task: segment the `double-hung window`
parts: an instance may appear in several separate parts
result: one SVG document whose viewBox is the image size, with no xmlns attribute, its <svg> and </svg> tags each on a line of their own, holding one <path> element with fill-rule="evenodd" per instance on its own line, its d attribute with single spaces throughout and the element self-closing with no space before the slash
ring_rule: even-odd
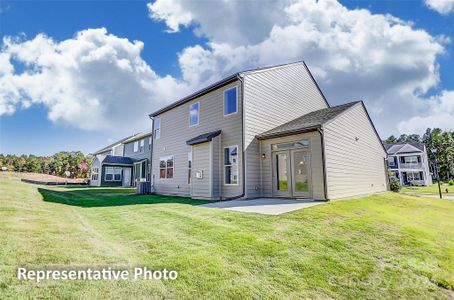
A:
<svg viewBox="0 0 454 300">
<path fill-rule="evenodd" d="M 94 168 L 93 167 L 92 172 L 91 180 L 98 180 L 98 178 L 99 168 Z"/>
<path fill-rule="evenodd" d="M 160 172 L 160 178 L 163 179 L 168 179 L 173 178 L 174 174 L 174 156 L 169 156 L 165 157 L 161 157 L 160 160 L 160 166 L 159 164 Z"/>
<path fill-rule="evenodd" d="M 192 152 L 189 152 L 188 155 L 188 184 L 191 184 L 191 180 L 192 174 L 191 176 L 192 170 Z"/>
<path fill-rule="evenodd" d="M 144 140 L 142 140 L 144 139 L 140 140 L 140 152 L 143 152 L 144 150 Z"/>
<path fill-rule="evenodd" d="M 200 102 L 198 102 L 191 104 L 189 107 L 189 126 L 194 126 L 199 124 L 200 106 Z"/>
<path fill-rule="evenodd" d="M 134 142 L 133 150 L 134 152 L 138 152 L 139 148 L 139 142 L 137 141 Z"/>
<path fill-rule="evenodd" d="M 122 168 L 120 167 L 106 167 L 105 170 L 105 181 L 121 181 L 121 174 Z"/>
<path fill-rule="evenodd" d="M 155 139 L 159 139 L 161 134 L 161 119 L 155 119 L 154 122 L 154 133 Z"/>
<path fill-rule="evenodd" d="M 237 88 L 235 87 L 224 91 L 224 116 L 227 116 L 236 113 L 238 108 L 237 93 Z"/>
<path fill-rule="evenodd" d="M 238 184 L 238 147 L 236 146 L 231 146 L 224 148 L 224 184 L 229 185 L 234 185 Z"/>
</svg>

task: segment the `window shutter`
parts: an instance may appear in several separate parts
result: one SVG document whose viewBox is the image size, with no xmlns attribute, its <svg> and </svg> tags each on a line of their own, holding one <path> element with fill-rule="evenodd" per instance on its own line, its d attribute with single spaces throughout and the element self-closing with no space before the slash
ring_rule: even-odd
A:
<svg viewBox="0 0 454 300">
<path fill-rule="evenodd" d="M 420 179 L 423 180 L 424 180 L 423 172 L 421 171 L 419 172 L 420 176 Z"/>
<path fill-rule="evenodd" d="M 419 156 L 417 156 L 417 160 L 419 164 L 421 161 L 421 157 Z"/>
</svg>

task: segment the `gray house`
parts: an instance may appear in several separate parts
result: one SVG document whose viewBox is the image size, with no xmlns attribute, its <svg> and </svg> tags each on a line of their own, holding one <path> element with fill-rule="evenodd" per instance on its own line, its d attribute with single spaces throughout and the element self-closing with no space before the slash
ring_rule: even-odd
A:
<svg viewBox="0 0 454 300">
<path fill-rule="evenodd" d="M 135 186 L 140 181 L 150 181 L 150 166 L 152 139 L 151 141 L 151 133 L 142 133 L 124 138 L 94 153 L 92 164 L 90 180 L 90 185 L 95 186 L 121 186 L 126 187 Z"/>
<path fill-rule="evenodd" d="M 429 168 L 428 157 L 425 145 L 417 142 L 398 142 L 400 143 L 388 144 L 385 145 L 388 155 L 388 165 L 395 177 L 399 179 L 402 185 L 432 185 L 432 177 Z"/>
<path fill-rule="evenodd" d="M 325 200 L 387 191 L 386 152 L 363 103 L 359 101 L 331 107 L 303 61 L 289 64 L 236 73 L 224 79 L 155 112 L 149 115 L 153 120 L 152 184 L 157 194 L 176 195 L 204 199 L 219 199 L 273 197 L 307 198 Z"/>
</svg>

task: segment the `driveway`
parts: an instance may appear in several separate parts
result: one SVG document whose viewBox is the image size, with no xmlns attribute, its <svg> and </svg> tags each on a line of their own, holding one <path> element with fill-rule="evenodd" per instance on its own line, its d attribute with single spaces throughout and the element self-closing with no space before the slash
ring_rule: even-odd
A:
<svg viewBox="0 0 454 300">
<path fill-rule="evenodd" d="M 238 211 L 243 212 L 247 212 L 271 215 L 278 215 L 292 211 L 310 207 L 321 204 L 326 203 L 325 201 L 317 201 L 305 199 L 306 200 L 300 200 L 280 198 L 257 198 L 259 199 L 243 200 L 236 200 L 217 202 L 207 204 L 199 205 L 203 207 L 216 208 Z"/>
</svg>

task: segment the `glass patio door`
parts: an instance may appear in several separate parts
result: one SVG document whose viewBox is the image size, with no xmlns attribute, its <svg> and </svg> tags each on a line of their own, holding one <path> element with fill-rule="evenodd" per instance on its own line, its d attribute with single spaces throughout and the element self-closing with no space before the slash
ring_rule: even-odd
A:
<svg viewBox="0 0 454 300">
<path fill-rule="evenodd" d="M 310 197 L 311 180 L 310 175 L 310 157 L 308 151 L 302 150 L 290 150 L 291 156 L 292 190 L 292 197 Z"/>
<path fill-rule="evenodd" d="M 288 151 L 283 151 L 281 152 L 276 152 L 272 154 L 273 160 L 273 196 L 289 197 L 291 196 L 290 183 L 290 159 Z"/>
</svg>

